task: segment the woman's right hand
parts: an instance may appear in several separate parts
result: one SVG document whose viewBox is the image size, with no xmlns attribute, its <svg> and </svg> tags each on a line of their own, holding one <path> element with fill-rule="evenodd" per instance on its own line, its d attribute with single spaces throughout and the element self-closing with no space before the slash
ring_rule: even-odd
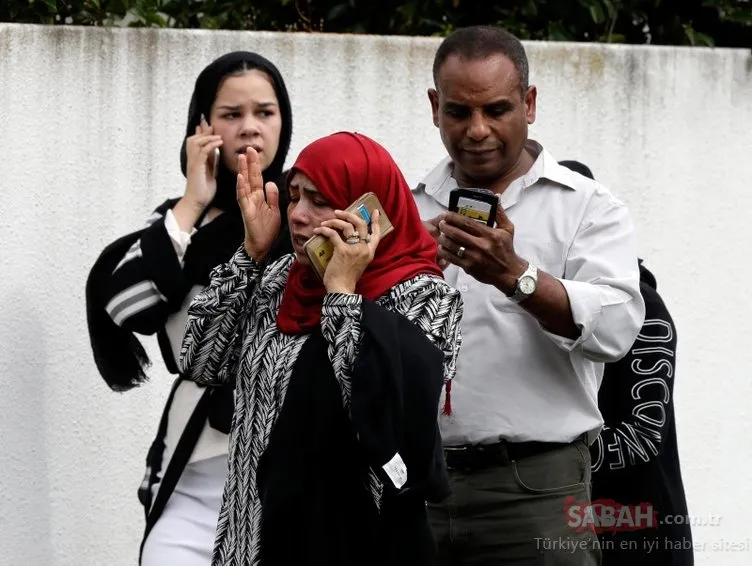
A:
<svg viewBox="0 0 752 566">
<path fill-rule="evenodd" d="M 186 154 L 187 158 L 186 175 L 187 180 L 184 198 L 202 212 L 213 199 L 217 190 L 217 182 L 214 176 L 214 150 L 223 144 L 221 136 L 213 134 L 213 129 L 202 116 L 201 122 L 196 128 L 196 133 L 186 139 Z"/>
<path fill-rule="evenodd" d="M 244 249 L 258 263 L 264 260 L 278 235 L 281 224 L 281 214 L 279 208 L 279 190 L 273 182 L 266 183 L 266 198 L 264 194 L 264 186 L 260 162 L 258 154 L 253 148 L 249 147 L 245 155 L 239 155 L 237 183 L 237 198 L 243 219 L 245 230 Z"/>
</svg>

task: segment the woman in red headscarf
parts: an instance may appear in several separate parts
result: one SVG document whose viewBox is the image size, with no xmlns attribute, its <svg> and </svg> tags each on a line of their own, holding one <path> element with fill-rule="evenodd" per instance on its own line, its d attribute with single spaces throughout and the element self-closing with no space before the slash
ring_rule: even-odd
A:
<svg viewBox="0 0 752 566">
<path fill-rule="evenodd" d="M 279 192 L 272 182 L 263 187 L 258 158 L 251 147 L 240 159 L 237 192 L 245 226 L 245 240 L 230 262 L 213 270 L 210 286 L 192 301 L 181 355 L 184 372 L 199 384 L 214 386 L 235 382 L 236 399 L 225 488 L 212 565 L 431 565 L 437 556 L 426 512 L 426 501 L 440 501 L 449 494 L 437 422 L 440 388 L 453 377 L 460 341 L 461 297 L 444 281 L 436 260 L 436 244 L 423 226 L 405 179 L 386 149 L 364 135 L 342 132 L 314 141 L 304 149 L 290 171 L 286 188 L 290 198 L 287 214 L 294 253 L 268 264 L 265 259 L 280 230 Z M 367 191 L 375 193 L 394 229 L 382 236 L 375 209 L 370 221 L 344 210 Z M 334 251 L 321 279 L 311 265 L 303 244 L 315 234 L 329 239 Z"/>
</svg>

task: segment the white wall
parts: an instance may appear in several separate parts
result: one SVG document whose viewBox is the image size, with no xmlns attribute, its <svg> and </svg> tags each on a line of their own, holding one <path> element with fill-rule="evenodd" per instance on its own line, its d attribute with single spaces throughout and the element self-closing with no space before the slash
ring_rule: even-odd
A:
<svg viewBox="0 0 752 566">
<path fill-rule="evenodd" d="M 436 39 L 191 31 L 161 31 L 0 25 L 0 435 L 0 562 L 10 565 L 134 565 L 143 522 L 136 495 L 145 456 L 171 379 L 161 367 L 154 341 L 147 340 L 155 363 L 152 384 L 120 396 L 108 391 L 92 363 L 85 323 L 84 286 L 88 270 L 105 243 L 138 226 L 154 206 L 183 190 L 178 155 L 191 90 L 197 73 L 216 56 L 233 49 L 257 50 L 277 63 L 290 86 L 296 121 L 290 163 L 307 142 L 338 129 L 358 129 L 387 145 L 412 184 L 442 156 L 443 148 L 431 121 L 426 94 Z M 721 527 L 695 527 L 695 539 L 707 547 L 697 553 L 697 565 L 748 565 L 752 556 L 747 508 L 752 504 L 750 398 L 752 394 L 752 298 L 749 292 L 752 191 L 752 56 L 746 51 L 529 43 L 533 82 L 539 86 L 539 114 L 533 133 L 558 159 L 578 158 L 629 204 L 638 226 L 641 249 L 678 324 L 680 348 L 675 390 L 680 449 L 691 513 L 700 517 L 721 515 Z M 720 539 L 749 545 L 736 552 L 712 550 Z"/>
</svg>

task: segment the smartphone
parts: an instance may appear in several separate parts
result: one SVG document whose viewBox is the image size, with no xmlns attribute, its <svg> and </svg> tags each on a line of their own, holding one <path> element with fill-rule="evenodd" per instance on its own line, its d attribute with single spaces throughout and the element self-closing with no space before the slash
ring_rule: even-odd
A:
<svg viewBox="0 0 752 566">
<path fill-rule="evenodd" d="M 387 216 L 378 198 L 372 191 L 363 195 L 350 205 L 346 210 L 360 215 L 368 223 L 369 235 L 371 232 L 371 219 L 374 211 L 379 210 L 379 223 L 382 238 L 391 232 L 394 228 Z M 334 249 L 332 244 L 326 237 L 319 235 L 315 235 L 305 243 L 305 249 L 313 267 L 320 279 L 322 280 L 327 266 L 333 254 Z"/>
<path fill-rule="evenodd" d="M 495 221 L 498 204 L 498 199 L 497 195 L 488 189 L 472 188 L 458 188 L 450 191 L 449 210 L 491 227 L 495 227 Z"/>
<path fill-rule="evenodd" d="M 219 164 L 220 154 L 220 148 L 215 148 L 213 152 L 213 177 L 216 179 L 218 175 Z M 205 117 L 203 113 L 200 116 L 200 121 L 199 123 L 203 132 L 203 124 L 206 123 L 208 127 L 209 124 Z"/>
<path fill-rule="evenodd" d="M 218 171 L 220 156 L 220 151 L 219 147 L 214 149 L 213 171 L 213 175 L 215 179 L 216 179 L 218 175 Z"/>
</svg>

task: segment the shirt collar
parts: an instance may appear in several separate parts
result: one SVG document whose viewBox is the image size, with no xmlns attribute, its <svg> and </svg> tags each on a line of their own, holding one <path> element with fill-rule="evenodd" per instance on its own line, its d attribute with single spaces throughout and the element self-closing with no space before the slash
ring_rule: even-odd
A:
<svg viewBox="0 0 752 566">
<path fill-rule="evenodd" d="M 560 165 L 537 141 L 530 139 L 526 144 L 526 148 L 535 158 L 533 165 L 524 175 L 513 181 L 499 198 L 501 205 L 506 209 L 517 203 L 523 191 L 539 183 L 549 181 L 569 189 L 576 190 L 576 185 L 569 169 Z M 432 197 L 446 208 L 449 204 L 449 193 L 459 186 L 453 176 L 453 164 L 451 158 L 447 156 L 429 172 L 417 188 L 423 188 L 428 195 Z"/>
<path fill-rule="evenodd" d="M 423 188 L 427 194 L 436 200 L 446 208 L 449 206 L 449 193 L 458 186 L 456 180 L 452 177 L 453 165 L 451 157 L 447 156 L 429 172 L 420 184 L 415 189 Z"/>
</svg>

